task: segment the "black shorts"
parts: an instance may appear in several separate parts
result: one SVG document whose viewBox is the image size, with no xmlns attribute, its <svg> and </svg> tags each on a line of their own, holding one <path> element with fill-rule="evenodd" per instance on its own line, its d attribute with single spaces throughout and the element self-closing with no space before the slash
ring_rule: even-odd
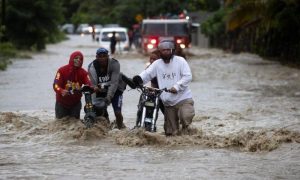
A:
<svg viewBox="0 0 300 180">
<path fill-rule="evenodd" d="M 67 108 L 63 106 L 58 102 L 56 100 L 55 109 L 55 115 L 57 119 L 59 119 L 67 116 L 71 117 L 75 117 L 76 119 L 80 119 L 80 113 L 82 105 L 81 102 L 77 103 L 77 104 L 70 108 Z"/>
<path fill-rule="evenodd" d="M 121 112 L 122 108 L 123 100 L 123 92 L 118 90 L 117 90 L 115 94 L 114 95 L 114 96 L 111 101 L 114 112 Z"/>
</svg>

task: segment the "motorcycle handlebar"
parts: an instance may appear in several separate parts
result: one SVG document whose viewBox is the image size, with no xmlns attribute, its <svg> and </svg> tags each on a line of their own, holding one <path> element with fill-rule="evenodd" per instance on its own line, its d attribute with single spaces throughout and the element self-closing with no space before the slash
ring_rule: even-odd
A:
<svg viewBox="0 0 300 180">
<path fill-rule="evenodd" d="M 85 85 L 79 89 L 74 89 L 68 90 L 68 93 L 71 94 L 79 93 L 83 93 L 87 92 L 92 93 L 94 92 L 94 88 L 86 85 Z"/>
<path fill-rule="evenodd" d="M 142 86 L 142 88 L 152 91 L 160 92 L 160 93 L 164 91 L 166 92 L 170 92 L 170 90 L 166 88 L 160 89 L 152 87 L 146 86 Z"/>
<path fill-rule="evenodd" d="M 93 93 L 94 92 L 94 88 L 93 88 L 89 86 L 85 85 L 86 86 L 81 87 L 80 91 L 83 92 L 88 92 Z"/>
</svg>

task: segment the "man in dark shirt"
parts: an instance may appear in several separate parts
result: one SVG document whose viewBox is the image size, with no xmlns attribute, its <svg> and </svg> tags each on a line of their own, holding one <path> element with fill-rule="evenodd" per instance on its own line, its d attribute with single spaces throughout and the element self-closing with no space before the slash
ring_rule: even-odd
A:
<svg viewBox="0 0 300 180">
<path fill-rule="evenodd" d="M 126 87 L 126 83 L 122 79 L 122 75 L 120 72 L 120 65 L 118 60 L 109 57 L 107 49 L 103 48 L 99 48 L 96 53 L 96 58 L 93 62 L 89 64 L 88 69 L 89 74 L 92 84 L 98 88 L 95 88 L 96 94 L 93 94 L 92 99 L 94 103 L 98 98 L 105 98 L 106 104 L 108 105 L 111 103 L 113 107 L 114 113 L 116 117 L 116 123 L 119 130 L 125 127 L 123 123 L 122 106 L 123 92 Z M 106 108 L 103 116 L 108 120 L 109 120 L 107 109 Z M 99 117 L 101 115 L 96 109 L 96 113 Z"/>
</svg>

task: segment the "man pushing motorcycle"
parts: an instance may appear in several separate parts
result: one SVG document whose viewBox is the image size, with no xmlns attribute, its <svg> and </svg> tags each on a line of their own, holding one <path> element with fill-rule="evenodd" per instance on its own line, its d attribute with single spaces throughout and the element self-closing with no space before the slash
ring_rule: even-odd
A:
<svg viewBox="0 0 300 180">
<path fill-rule="evenodd" d="M 126 128 L 123 122 L 122 107 L 123 92 L 126 87 L 126 83 L 122 79 L 122 73 L 120 73 L 120 65 L 118 60 L 109 57 L 108 50 L 104 48 L 99 48 L 96 53 L 96 59 L 88 65 L 88 70 L 90 78 L 92 83 L 95 88 L 96 93 L 93 94 L 92 98 L 93 104 L 97 104 L 100 98 L 104 98 L 106 105 L 112 104 L 112 105 L 116 119 L 116 124 L 118 129 Z M 109 116 L 106 108 L 104 108 L 104 112 L 100 112 L 100 109 L 103 110 L 102 108 L 97 109 L 97 106 L 95 109 L 97 116 L 104 116 L 109 122 Z"/>
<path fill-rule="evenodd" d="M 182 126 L 181 131 L 183 134 L 188 133 L 189 124 L 190 125 L 195 114 L 194 107 L 194 102 L 192 97 L 192 93 L 188 85 L 192 80 L 192 76 L 190 68 L 188 64 L 184 58 L 174 55 L 174 44 L 172 41 L 168 41 L 164 40 L 159 43 L 158 48 L 161 54 L 161 58 L 152 63 L 151 65 L 140 74 L 133 77 L 133 81 L 137 84 L 145 84 L 151 80 L 156 77 L 160 89 L 167 88 L 170 92 L 163 92 L 160 97 L 165 107 L 165 117 L 164 128 L 166 136 L 177 135 L 180 131 L 180 123 Z"/>
<path fill-rule="evenodd" d="M 83 54 L 79 51 L 74 51 L 70 56 L 68 64 L 63 66 L 59 68 L 54 79 L 53 88 L 56 94 L 55 113 L 55 117 L 58 119 L 68 116 L 80 119 L 80 113 L 82 105 L 81 101 L 82 93 L 80 90 L 82 85 L 86 85 L 90 86 L 92 85 L 87 72 L 82 68 L 83 60 L 84 59 Z"/>
</svg>

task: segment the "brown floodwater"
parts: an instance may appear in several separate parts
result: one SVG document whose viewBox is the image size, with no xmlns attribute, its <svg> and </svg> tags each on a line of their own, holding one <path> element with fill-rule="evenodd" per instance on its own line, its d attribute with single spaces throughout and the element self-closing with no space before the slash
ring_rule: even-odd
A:
<svg viewBox="0 0 300 180">
<path fill-rule="evenodd" d="M 33 55 L 32 59 L 15 59 L 7 70 L 0 73 L 0 179 L 185 179 L 300 179 L 300 108 L 300 70 L 283 66 L 276 62 L 264 60 L 253 54 L 243 53 L 235 55 L 214 49 L 202 49 L 192 48 L 188 57 L 188 61 L 193 73 L 193 80 L 190 85 L 195 103 L 196 116 L 193 120 L 192 129 L 189 135 L 170 137 L 165 137 L 163 133 L 163 116 L 159 114 L 157 133 L 150 133 L 134 129 L 139 92 L 128 87 L 124 94 L 123 111 L 124 119 L 127 129 L 121 131 L 116 129 L 112 130 L 103 122 L 96 124 L 92 129 L 85 129 L 80 121 L 72 119 L 55 120 L 54 115 L 55 94 L 52 88 L 53 80 L 57 69 L 68 62 L 69 56 L 73 51 L 78 50 L 82 51 L 85 57 L 84 68 L 94 59 L 98 44 L 92 41 L 90 36 L 83 36 L 71 35 L 69 40 L 53 45 L 48 45 L 46 51 Z M 144 69 L 147 57 L 133 51 L 115 55 L 121 65 L 121 71 L 130 77 L 139 73 Z M 109 107 L 110 120 L 114 120 L 113 109 Z M 81 116 L 85 116 L 83 110 Z"/>
</svg>

